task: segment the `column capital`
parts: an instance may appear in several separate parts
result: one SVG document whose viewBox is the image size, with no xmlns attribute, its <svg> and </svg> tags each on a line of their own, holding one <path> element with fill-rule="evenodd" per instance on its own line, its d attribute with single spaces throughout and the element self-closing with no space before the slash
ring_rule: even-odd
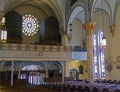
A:
<svg viewBox="0 0 120 92">
<path fill-rule="evenodd" d="M 59 33 L 62 35 L 66 35 L 67 33 L 65 30 L 64 26 L 63 26 L 59 28 Z"/>
<path fill-rule="evenodd" d="M 84 24 L 84 28 L 87 34 L 87 35 L 91 35 L 94 29 L 94 26 L 95 22 L 87 22 Z"/>
<path fill-rule="evenodd" d="M 111 25 L 110 28 L 110 32 L 112 36 L 113 37 L 114 37 L 115 31 L 115 25 Z"/>
</svg>

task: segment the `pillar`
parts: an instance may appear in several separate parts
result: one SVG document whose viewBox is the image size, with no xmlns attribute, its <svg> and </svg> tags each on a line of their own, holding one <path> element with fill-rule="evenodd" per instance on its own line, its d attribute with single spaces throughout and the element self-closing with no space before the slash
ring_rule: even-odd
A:
<svg viewBox="0 0 120 92">
<path fill-rule="evenodd" d="M 62 64 L 62 83 L 64 83 L 65 71 L 65 61 L 63 61 Z"/>
<path fill-rule="evenodd" d="M 22 70 L 18 69 L 18 79 L 20 79 L 20 74 L 21 76 L 20 71 Z"/>
<path fill-rule="evenodd" d="M 11 61 L 11 86 L 13 86 L 13 77 L 14 65 L 14 61 Z"/>
<path fill-rule="evenodd" d="M 48 69 L 46 67 L 45 77 L 48 78 Z"/>
<path fill-rule="evenodd" d="M 69 73 L 70 68 L 69 64 L 70 66 L 69 61 L 65 61 L 65 75 L 66 77 L 70 77 L 70 71 Z"/>
<path fill-rule="evenodd" d="M 62 39 L 61 37 L 62 43 L 63 46 L 67 46 L 68 44 L 68 39 L 67 34 L 65 30 L 64 26 L 62 26 L 59 31 L 61 35 Z"/>
<path fill-rule="evenodd" d="M 84 25 L 87 39 L 87 56 L 88 64 L 87 62 L 88 66 L 87 64 L 88 70 L 88 80 L 89 82 L 93 82 L 93 69 L 92 64 L 93 66 L 92 57 L 92 33 L 94 29 L 94 23 L 92 22 L 86 22 L 88 23 L 84 23 L 86 24 Z"/>
</svg>

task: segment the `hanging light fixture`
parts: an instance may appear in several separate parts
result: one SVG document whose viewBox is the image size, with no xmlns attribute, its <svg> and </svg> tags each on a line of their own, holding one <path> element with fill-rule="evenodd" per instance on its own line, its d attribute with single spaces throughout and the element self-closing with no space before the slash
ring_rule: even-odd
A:
<svg viewBox="0 0 120 92">
<path fill-rule="evenodd" d="M 102 47 L 105 48 L 106 48 L 106 37 L 105 37 L 103 32 L 102 43 Z M 102 11 L 102 26 L 104 32 L 104 21 L 103 10 Z M 103 1 L 101 0 L 102 10 L 103 8 Z"/>
<path fill-rule="evenodd" d="M 1 43 L 6 43 L 7 41 L 7 30 L 5 26 L 5 17 L 2 17 L 1 24 Z"/>
<path fill-rule="evenodd" d="M 102 38 L 102 47 L 105 48 L 106 48 L 106 37 L 104 35 Z"/>
</svg>

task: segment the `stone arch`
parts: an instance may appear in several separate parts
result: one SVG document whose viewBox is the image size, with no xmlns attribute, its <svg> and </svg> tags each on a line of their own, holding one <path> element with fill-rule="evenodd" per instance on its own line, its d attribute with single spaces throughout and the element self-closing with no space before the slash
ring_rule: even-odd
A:
<svg viewBox="0 0 120 92">
<path fill-rule="evenodd" d="M 50 62 L 48 67 L 48 71 L 49 77 L 62 77 L 62 67 L 60 63 L 58 62 L 52 61 L 54 62 Z"/>
<path fill-rule="evenodd" d="M 57 18 L 52 16 L 48 17 L 45 21 L 45 37 L 43 42 L 47 45 L 51 45 L 49 44 L 54 45 L 59 45 L 61 42 L 61 36 L 59 32 L 59 22 Z"/>
</svg>

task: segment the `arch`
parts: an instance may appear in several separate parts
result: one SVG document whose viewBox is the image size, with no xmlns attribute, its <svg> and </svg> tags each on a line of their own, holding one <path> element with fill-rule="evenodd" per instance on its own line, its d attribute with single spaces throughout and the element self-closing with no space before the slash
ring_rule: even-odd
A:
<svg viewBox="0 0 120 92">
<path fill-rule="evenodd" d="M 52 61 L 54 62 L 50 62 L 48 68 L 50 70 L 52 70 L 52 66 L 54 70 L 54 68 L 53 66 L 55 65 L 58 69 L 59 70 L 63 71 L 62 70 L 62 65 L 58 62 Z"/>
<path fill-rule="evenodd" d="M 11 79 L 11 73 L 12 69 L 11 71 L 12 64 L 11 61 L 4 61 L 1 63 L 2 67 L 1 65 L 0 78 L 3 79 L 8 79 L 6 80 Z M 14 63 L 13 69 L 13 73 L 14 79 L 17 79 L 17 71 L 18 69 L 16 64 Z"/>
<path fill-rule="evenodd" d="M 44 79 L 46 75 L 46 71 L 45 67 L 46 67 L 43 63 L 39 62 L 39 63 L 34 62 L 30 62 L 28 63 L 26 62 L 20 65 L 20 71 L 21 69 L 20 74 L 20 78 L 23 79 L 27 79 L 30 84 L 35 85 L 43 84 L 44 83 Z"/>
<path fill-rule="evenodd" d="M 57 45 L 61 43 L 61 35 L 59 33 L 59 22 L 57 18 L 53 16 L 48 17 L 45 21 L 45 37 L 43 42 L 47 45 Z"/>
<path fill-rule="evenodd" d="M 70 32 L 69 30 L 70 30 L 69 24 L 71 24 L 75 18 L 79 15 L 80 15 L 81 15 L 81 19 L 80 16 L 79 17 L 79 18 L 83 24 L 85 20 L 84 15 L 84 9 L 80 6 L 75 6 L 71 11 L 68 21 L 67 26 L 67 31 L 68 35 Z"/>
<path fill-rule="evenodd" d="M 48 67 L 48 71 L 49 77 L 62 77 L 62 70 L 63 72 L 62 67 L 60 63 L 56 61 L 57 62 L 54 61 L 52 62 L 50 62 Z"/>
<path fill-rule="evenodd" d="M 102 10 L 103 14 L 106 14 L 108 16 L 109 20 L 109 24 L 111 25 L 115 23 L 115 17 L 114 19 L 115 15 L 112 15 L 112 8 L 111 10 L 110 5 L 107 0 L 102 0 L 104 1 L 101 0 L 97 0 L 99 1 L 95 2 L 93 10 L 92 11 L 94 16 L 94 13 L 99 11 Z M 102 4 L 103 2 L 103 6 Z M 101 1 L 102 1 L 102 2 L 101 3 Z"/>
<path fill-rule="evenodd" d="M 32 62 L 25 62 L 23 63 L 19 66 L 20 71 L 24 66 L 31 65 L 37 65 L 41 66 L 45 71 L 47 68 L 43 63 L 39 62 L 40 63 Z"/>
<path fill-rule="evenodd" d="M 1 71 L 11 71 L 11 61 L 4 61 L 1 67 Z M 17 71 L 17 66 L 18 65 L 14 64 L 14 71 Z"/>
<path fill-rule="evenodd" d="M 71 39 L 69 43 L 69 45 L 74 46 L 81 48 L 82 51 L 83 47 L 83 43 L 82 43 L 84 36 L 83 24 L 77 19 L 74 19 L 71 27 L 71 35 L 72 35 Z"/>
<path fill-rule="evenodd" d="M 6 22 L 5 23 L 7 30 L 7 42 L 10 43 L 21 43 L 22 41 L 22 16 L 17 12 L 13 10 L 14 11 L 11 11 L 5 14 Z"/>
</svg>

